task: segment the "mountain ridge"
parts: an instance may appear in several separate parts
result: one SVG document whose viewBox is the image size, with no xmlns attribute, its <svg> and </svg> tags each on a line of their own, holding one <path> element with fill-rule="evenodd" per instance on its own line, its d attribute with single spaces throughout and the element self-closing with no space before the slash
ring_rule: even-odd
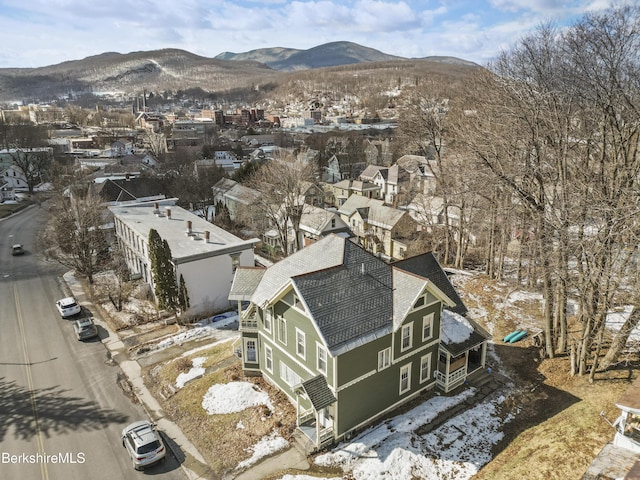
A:
<svg viewBox="0 0 640 480">
<path fill-rule="evenodd" d="M 0 102 L 30 103 L 82 96 L 86 94 L 117 93 L 129 94 L 133 92 L 195 90 L 221 93 L 251 89 L 259 85 L 276 84 L 285 75 L 303 71 L 364 65 L 374 66 L 397 62 L 422 61 L 437 62 L 442 65 L 448 64 L 460 68 L 479 65 L 452 57 L 428 57 L 424 59 L 407 59 L 387 54 L 350 42 L 333 42 L 304 50 L 290 49 L 279 47 L 260 49 L 240 54 L 226 52 L 214 58 L 205 57 L 184 50 L 172 48 L 124 53 L 109 52 L 47 66 L 32 68 L 0 68 Z"/>
<path fill-rule="evenodd" d="M 395 60 L 420 60 L 441 61 L 449 63 L 457 63 L 469 66 L 480 66 L 473 62 L 455 57 L 447 56 L 433 56 L 417 58 L 409 58 L 387 54 L 375 49 L 363 46 L 353 42 L 343 41 L 338 41 L 324 44 L 305 50 L 281 47 L 265 48 L 256 49 L 241 53 L 224 52 L 213 58 L 217 59 L 237 61 L 245 61 L 250 60 L 260 62 L 278 71 L 295 71 L 308 69 L 328 67 L 368 62 L 381 62 Z"/>
</svg>

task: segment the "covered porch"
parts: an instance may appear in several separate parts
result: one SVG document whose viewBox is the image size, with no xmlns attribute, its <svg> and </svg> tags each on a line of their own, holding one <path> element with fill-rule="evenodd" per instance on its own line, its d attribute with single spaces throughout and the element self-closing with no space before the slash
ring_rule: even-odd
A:
<svg viewBox="0 0 640 480">
<path fill-rule="evenodd" d="M 486 362 L 487 341 L 491 336 L 473 321 L 453 312 L 443 311 L 442 322 L 442 332 L 436 376 L 436 385 L 446 393 L 463 384 L 470 375 L 485 368 Z"/>
<path fill-rule="evenodd" d="M 328 386 L 325 376 L 319 375 L 302 383 L 295 389 L 296 399 L 297 426 L 307 439 L 306 450 L 311 451 L 316 451 L 333 442 L 334 438 L 334 420 L 332 414 L 332 406 L 337 400 Z"/>
</svg>

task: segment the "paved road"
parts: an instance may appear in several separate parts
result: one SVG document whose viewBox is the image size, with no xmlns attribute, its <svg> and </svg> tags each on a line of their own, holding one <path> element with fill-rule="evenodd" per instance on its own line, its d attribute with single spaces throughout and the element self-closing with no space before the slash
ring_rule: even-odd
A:
<svg viewBox="0 0 640 480">
<path fill-rule="evenodd" d="M 130 402 L 116 382 L 120 367 L 108 364 L 105 347 L 97 340 L 81 343 L 72 335 L 72 321 L 59 318 L 54 301 L 67 295 L 59 279 L 61 268 L 43 261 L 36 253 L 35 233 L 44 220 L 45 210 L 35 207 L 0 222 L 0 479 L 42 480 L 131 479 L 140 477 L 141 473 L 133 471 L 130 461 L 120 441 L 120 433 L 123 426 L 130 422 L 145 418 L 143 408 Z M 149 469 L 147 473 L 175 480 L 186 478 L 176 461 L 170 454 L 165 462 Z M 13 257 L 10 246 L 15 243 L 23 243 L 26 255 Z M 101 338 L 109 333 L 101 329 Z"/>
</svg>

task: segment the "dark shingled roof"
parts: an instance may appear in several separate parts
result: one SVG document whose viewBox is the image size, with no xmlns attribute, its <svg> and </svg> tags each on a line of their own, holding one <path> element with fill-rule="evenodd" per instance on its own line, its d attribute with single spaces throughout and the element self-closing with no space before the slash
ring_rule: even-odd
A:
<svg viewBox="0 0 640 480">
<path fill-rule="evenodd" d="M 392 267 L 351 242 L 346 241 L 343 265 L 293 277 L 292 280 L 302 296 L 327 343 L 328 349 L 333 350 L 347 343 L 373 335 L 384 329 L 392 330 L 393 320 Z"/>
<path fill-rule="evenodd" d="M 119 202 L 130 201 L 142 198 L 156 196 L 164 193 L 164 189 L 161 179 L 149 178 L 137 178 L 123 179 L 108 179 L 96 186 L 96 192 L 104 202 Z"/>
<path fill-rule="evenodd" d="M 428 279 L 455 303 L 455 307 L 450 308 L 450 310 L 461 315 L 465 315 L 468 311 L 462 300 L 456 291 L 448 277 L 433 254 L 430 252 L 394 262 L 393 266 Z"/>
<path fill-rule="evenodd" d="M 301 387 L 308 396 L 313 405 L 314 409 L 318 411 L 336 402 L 336 398 L 328 387 L 326 379 L 323 375 L 319 375 L 302 383 Z"/>
</svg>

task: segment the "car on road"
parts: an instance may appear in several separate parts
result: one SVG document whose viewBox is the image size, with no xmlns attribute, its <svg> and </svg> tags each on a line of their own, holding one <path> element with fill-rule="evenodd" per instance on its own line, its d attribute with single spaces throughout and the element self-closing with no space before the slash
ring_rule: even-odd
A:
<svg viewBox="0 0 640 480">
<path fill-rule="evenodd" d="M 13 256 L 22 255 L 25 253 L 22 245 L 20 244 L 16 244 L 12 245 L 12 254 Z"/>
<path fill-rule="evenodd" d="M 153 423 L 145 420 L 129 424 L 122 431 L 122 443 L 132 460 L 134 469 L 139 470 L 160 461 L 164 459 L 166 454 L 166 449 L 160 436 Z"/>
<path fill-rule="evenodd" d="M 98 330 L 96 326 L 92 317 L 89 317 L 81 319 L 75 321 L 73 326 L 76 338 L 80 341 L 92 338 L 98 336 Z"/>
<path fill-rule="evenodd" d="M 74 297 L 67 297 L 57 301 L 56 306 L 61 316 L 64 318 L 75 315 L 81 312 L 81 307 L 77 301 Z"/>
</svg>

